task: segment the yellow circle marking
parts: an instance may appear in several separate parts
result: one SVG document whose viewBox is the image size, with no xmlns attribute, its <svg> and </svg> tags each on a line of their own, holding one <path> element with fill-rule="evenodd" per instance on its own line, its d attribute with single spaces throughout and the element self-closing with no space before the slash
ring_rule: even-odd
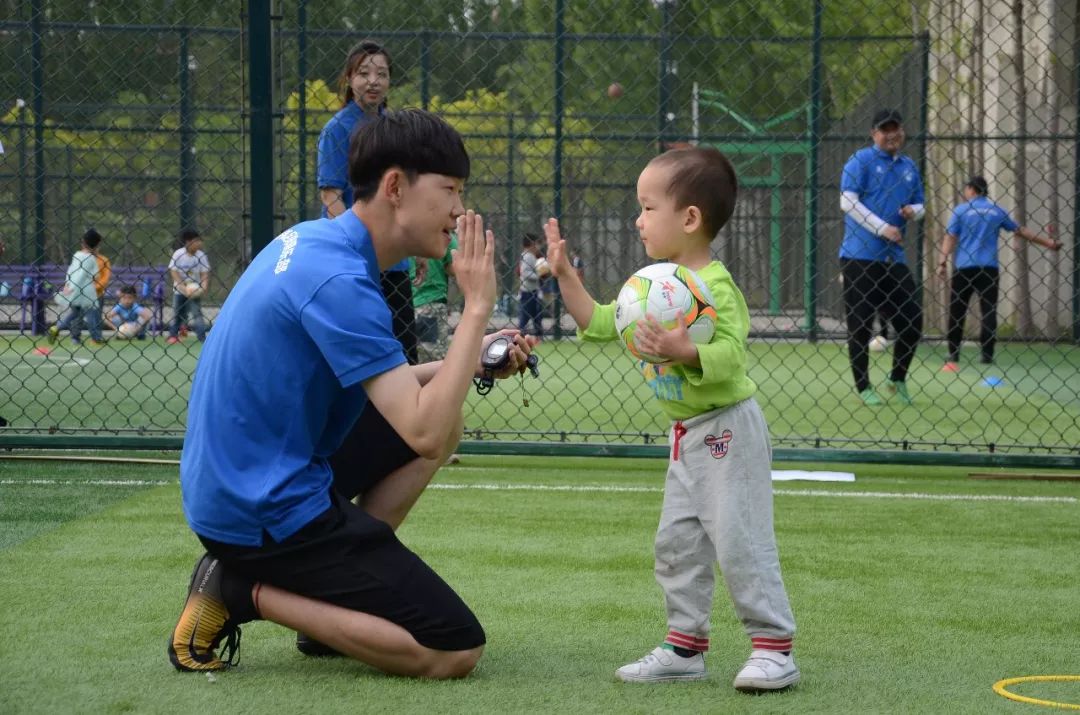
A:
<svg viewBox="0 0 1080 715">
<path fill-rule="evenodd" d="M 1080 710 L 1080 704 L 1067 703 L 1033 698 L 1019 695 L 1008 691 L 1007 688 L 1016 684 L 1030 682 L 1080 682 L 1080 675 L 1042 675 L 1038 676 L 1027 676 L 1002 679 L 993 685 L 994 692 L 1006 698 L 1016 701 L 1057 708 L 1061 709 Z"/>
</svg>

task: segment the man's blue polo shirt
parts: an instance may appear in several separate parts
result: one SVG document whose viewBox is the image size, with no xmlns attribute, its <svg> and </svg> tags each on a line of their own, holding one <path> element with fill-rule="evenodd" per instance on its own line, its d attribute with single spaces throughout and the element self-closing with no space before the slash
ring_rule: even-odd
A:
<svg viewBox="0 0 1080 715">
<path fill-rule="evenodd" d="M 353 133 L 373 119 L 364 112 L 356 102 L 351 101 L 330 119 L 321 131 L 318 142 L 317 184 L 320 189 L 325 187 L 336 188 L 342 190 L 342 200 L 347 209 L 353 205 L 353 191 L 349 179 L 348 167 L 350 142 Z M 391 271 L 407 271 L 409 265 L 407 260 L 388 268 Z M 320 215 L 327 218 L 327 210 L 323 204 Z M 383 114 L 385 110 L 380 107 L 379 114 Z"/>
<path fill-rule="evenodd" d="M 885 222 L 897 227 L 904 233 L 906 221 L 900 214 L 900 209 L 905 205 L 925 203 L 922 181 L 918 168 L 914 161 L 905 155 L 892 156 L 874 145 L 857 150 L 845 164 L 841 181 L 841 192 L 857 192 L 861 203 Z M 840 251 L 841 258 L 871 261 L 886 261 L 901 263 L 906 261 L 903 246 L 882 238 L 860 225 L 851 217 L 846 215 L 844 237 Z"/>
<path fill-rule="evenodd" d="M 1006 211 L 984 196 L 978 196 L 970 201 L 959 205 L 955 208 L 947 227 L 947 232 L 958 237 L 955 265 L 956 269 L 977 267 L 998 268 L 998 240 L 1000 230 L 1016 231 L 1019 227 Z"/>
<path fill-rule="evenodd" d="M 368 401 L 361 382 L 407 362 L 392 331 L 391 316 L 381 292 L 375 252 L 366 227 L 351 210 L 332 220 L 322 219 L 298 224 L 276 238 L 256 256 L 229 294 L 200 355 L 193 380 L 180 470 L 184 512 L 192 529 L 201 536 L 231 544 L 259 546 L 265 533 L 278 542 L 296 532 L 329 506 L 332 474 L 326 459 L 338 449 Z"/>
</svg>

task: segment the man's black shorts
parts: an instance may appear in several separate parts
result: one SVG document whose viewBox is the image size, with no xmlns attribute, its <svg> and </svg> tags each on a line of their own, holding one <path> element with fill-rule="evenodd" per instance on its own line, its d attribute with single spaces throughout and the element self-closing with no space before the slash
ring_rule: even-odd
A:
<svg viewBox="0 0 1080 715">
<path fill-rule="evenodd" d="M 334 487 L 346 498 L 351 499 L 368 490 L 378 482 L 402 466 L 418 458 L 417 453 L 409 447 L 370 401 L 339 449 L 329 459 L 334 475 Z"/>
<path fill-rule="evenodd" d="M 373 407 L 361 417 L 340 453 L 331 460 L 336 469 L 349 469 L 349 476 L 331 489 L 331 506 L 300 530 L 278 544 L 265 534 L 263 546 L 252 548 L 219 543 L 200 537 L 208 551 L 241 576 L 305 596 L 383 618 L 404 627 L 421 645 L 432 649 L 453 651 L 470 649 L 485 644 L 484 630 L 464 601 L 423 561 L 399 541 L 391 527 L 350 502 L 349 497 L 367 488 L 417 456 Z"/>
</svg>

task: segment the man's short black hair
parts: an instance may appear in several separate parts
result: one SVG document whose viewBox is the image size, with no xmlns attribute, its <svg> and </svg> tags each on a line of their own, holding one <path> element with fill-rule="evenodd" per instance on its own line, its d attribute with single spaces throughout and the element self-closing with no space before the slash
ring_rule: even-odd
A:
<svg viewBox="0 0 1080 715">
<path fill-rule="evenodd" d="M 985 196 L 988 192 L 988 184 L 986 179 L 982 175 L 977 175 L 971 177 L 964 186 L 969 187 L 975 191 L 978 195 Z"/>
<path fill-rule="evenodd" d="M 182 245 L 186 245 L 190 241 L 196 239 L 201 238 L 201 234 L 194 228 L 189 227 L 181 230 L 178 236 L 179 241 Z"/>
<path fill-rule="evenodd" d="M 82 238 L 82 242 L 88 247 L 92 249 L 97 247 L 102 240 L 102 236 L 92 227 L 87 229 Z"/>
<path fill-rule="evenodd" d="M 540 238 L 537 234 L 529 232 L 523 233 L 522 241 L 522 245 L 525 249 L 531 247 L 540 243 Z"/>
<path fill-rule="evenodd" d="M 119 293 L 122 295 L 127 295 L 136 296 L 137 294 L 135 286 L 131 285 L 126 285 L 121 287 Z"/>
<path fill-rule="evenodd" d="M 352 136 L 349 151 L 349 180 L 353 190 L 354 200 L 369 200 L 376 194 L 380 181 L 388 169 L 400 168 L 412 182 L 419 174 L 439 174 L 464 180 L 468 179 L 470 172 L 470 160 L 461 136 L 453 127 L 436 115 L 419 109 L 405 109 L 382 114 L 365 124 Z"/>
</svg>

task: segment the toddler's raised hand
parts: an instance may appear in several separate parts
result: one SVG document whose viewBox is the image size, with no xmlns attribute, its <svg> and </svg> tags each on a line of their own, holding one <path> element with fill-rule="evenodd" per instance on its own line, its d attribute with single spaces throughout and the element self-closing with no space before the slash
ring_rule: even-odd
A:
<svg viewBox="0 0 1080 715">
<path fill-rule="evenodd" d="M 543 227 L 547 245 L 547 261 L 554 277 L 560 278 L 570 275 L 572 270 L 565 247 L 565 240 L 561 236 L 558 220 L 550 217 Z"/>
</svg>

